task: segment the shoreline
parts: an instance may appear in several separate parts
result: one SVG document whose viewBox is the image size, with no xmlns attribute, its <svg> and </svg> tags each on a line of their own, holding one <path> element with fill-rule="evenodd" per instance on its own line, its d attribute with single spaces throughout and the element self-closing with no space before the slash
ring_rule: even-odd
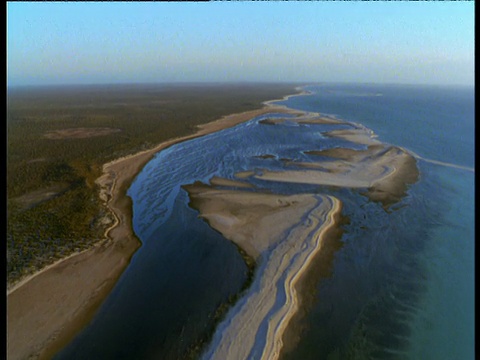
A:
<svg viewBox="0 0 480 360">
<path fill-rule="evenodd" d="M 334 219 L 335 225 L 325 230 L 323 234 L 322 248 L 312 256 L 312 261 L 310 265 L 298 280 L 296 284 L 299 307 L 296 312 L 292 316 L 288 325 L 283 334 L 282 340 L 283 344 L 280 355 L 280 359 L 294 349 L 301 339 L 302 333 L 308 326 L 303 322 L 309 312 L 313 309 L 318 292 L 317 285 L 321 279 L 329 277 L 331 273 L 335 254 L 343 245 L 341 239 L 344 232 L 343 225 L 349 224 L 349 218 L 340 211 L 332 215 Z M 343 204 L 341 203 L 342 208 L 343 210 Z"/>
<path fill-rule="evenodd" d="M 202 354 L 202 359 L 240 359 L 249 358 L 276 359 L 295 342 L 285 336 L 294 334 L 302 316 L 301 307 L 304 297 L 302 293 L 311 267 L 326 247 L 327 237 L 338 236 L 342 205 L 341 201 L 333 196 L 315 194 L 325 202 L 330 202 L 331 206 L 317 205 L 312 208 L 306 195 L 299 195 L 295 201 L 286 199 L 285 195 L 269 194 L 277 199 L 275 204 L 260 192 L 242 194 L 242 201 L 238 198 L 239 190 L 222 190 L 200 183 L 183 186 L 188 191 L 192 207 L 215 229 L 260 262 L 250 289 L 228 312 L 225 319 L 219 324 L 211 342 Z M 327 122 L 321 114 L 308 113 L 304 116 L 311 123 L 328 123 L 349 124 L 354 129 L 329 131 L 324 135 L 338 137 L 357 145 L 362 145 L 364 149 L 354 149 L 347 146 L 307 151 L 312 155 L 319 155 L 330 159 L 299 163 L 304 170 L 271 170 L 263 168 L 244 171 L 234 177 L 244 180 L 251 178 L 267 181 L 313 184 L 323 186 L 336 186 L 366 191 L 361 194 L 382 205 L 385 211 L 404 196 L 409 185 L 417 181 L 419 175 L 415 158 L 404 149 L 378 141 L 373 131 L 361 125 L 329 118 Z M 283 118 L 260 122 L 267 125 L 283 124 Z M 299 221 L 296 217 L 301 211 L 306 217 Z M 299 123 L 305 122 L 304 118 L 292 120 Z M 315 114 L 321 119 L 314 119 Z"/>
<path fill-rule="evenodd" d="M 309 85 L 304 85 L 304 86 L 300 86 L 295 88 L 295 90 L 299 92 L 298 93 L 287 95 L 280 99 L 277 99 L 269 100 L 262 103 L 266 106 L 272 106 L 276 107 L 300 112 L 304 114 L 307 114 L 307 112 L 293 109 L 289 108 L 285 105 L 274 105 L 275 102 L 281 102 L 286 101 L 292 97 L 310 95 L 314 94 L 313 93 L 313 92 L 306 90 L 302 88 Z"/>
<path fill-rule="evenodd" d="M 113 160 L 103 165 L 103 174 L 95 181 L 101 188 L 99 195 L 116 220 L 114 224 L 105 231 L 105 239 L 101 240 L 92 247 L 79 253 L 72 254 L 11 285 L 7 292 L 7 354 L 9 359 L 39 358 L 46 359 L 51 357 L 72 340 L 75 335 L 88 324 L 103 301 L 108 295 L 128 265 L 131 258 L 141 245 L 132 228 L 132 199 L 125 194 L 134 178 L 156 153 L 174 144 L 202 136 L 231 127 L 260 115 L 274 112 L 296 114 L 303 114 L 303 112 L 271 104 L 281 99 L 264 102 L 262 108 L 224 116 L 207 124 L 199 125 L 195 133 L 165 141 L 151 149 Z"/>
<path fill-rule="evenodd" d="M 262 212 L 263 216 L 255 215 L 255 230 L 244 230 L 243 220 L 239 222 L 238 227 L 251 236 L 253 243 L 259 242 L 272 227 L 272 223 L 281 224 L 288 236 L 284 239 L 271 242 L 259 253 L 253 254 L 260 258 L 260 265 L 253 283 L 247 293 L 229 311 L 226 318 L 219 324 L 211 342 L 202 355 L 201 359 L 241 359 L 255 357 L 266 359 L 277 359 L 280 355 L 283 347 L 284 335 L 293 317 L 298 313 L 302 300 L 298 285 L 308 271 L 312 262 L 323 248 L 326 236 L 335 228 L 342 208 L 341 201 L 332 196 L 324 195 L 315 196 L 311 194 L 288 196 L 297 199 L 290 205 L 308 210 L 301 218 L 295 219 L 287 212 L 297 210 L 285 208 L 285 204 L 289 201 L 286 196 L 269 194 L 268 197 L 277 197 L 277 209 Z M 234 200 L 226 212 L 220 205 L 214 213 L 222 214 L 226 218 L 244 217 L 242 209 L 243 205 Z M 250 195 L 252 202 L 246 206 L 256 207 L 265 201 L 265 195 L 259 193 Z M 243 240 L 236 234 L 226 234 L 225 236 L 240 246 Z M 211 202 L 220 202 L 213 189 L 214 196 L 207 194 Z M 213 222 L 213 227 L 224 233 L 220 224 Z M 228 202 L 230 196 L 227 190 L 224 195 Z M 202 205 L 199 210 L 202 214 Z"/>
<path fill-rule="evenodd" d="M 340 215 L 342 208 L 342 204 L 340 200 L 328 195 L 332 205 L 326 216 L 327 217 L 313 237 L 312 249 L 297 271 L 291 275 L 288 291 L 291 302 L 290 306 L 286 313 L 282 318 L 273 336 L 273 340 L 266 343 L 271 345 L 265 358 L 272 359 L 278 359 L 284 347 L 284 335 L 292 319 L 298 312 L 301 302 L 301 297 L 298 290 L 298 286 L 308 271 L 311 264 L 323 248 L 325 240 L 330 231 L 334 230 L 338 225 L 337 220 Z M 265 353 L 264 351 L 262 358 Z"/>
<path fill-rule="evenodd" d="M 13 349 L 13 354 L 9 353 L 8 359 L 23 359 L 32 355 L 41 359 L 50 358 L 68 343 L 84 327 L 88 324 L 103 301 L 109 294 L 141 244 L 140 240 L 134 234 L 132 224 L 132 199 L 126 194 L 135 177 L 156 153 L 175 144 L 228 128 L 249 120 L 257 116 L 270 113 L 285 113 L 303 116 L 296 121 L 311 121 L 316 117 L 326 118 L 321 114 L 292 109 L 273 103 L 293 97 L 310 93 L 303 91 L 298 94 L 288 95 L 281 99 L 263 102 L 264 108 L 224 116 L 217 120 L 199 126 L 194 134 L 168 140 L 152 148 L 103 164 L 103 174 L 95 181 L 101 188 L 99 195 L 115 218 L 115 223 L 105 231 L 105 238 L 89 249 L 69 256 L 20 281 L 7 292 L 7 303 L 12 302 L 7 308 L 8 326 L 7 351 Z M 311 230 L 316 234 L 306 241 L 301 224 L 292 228 L 297 237 L 305 241 L 305 251 L 311 251 L 293 264 L 296 269 L 284 268 L 286 280 L 281 291 L 279 282 L 275 284 L 285 297 L 286 309 L 279 304 L 267 304 L 274 299 L 264 298 L 262 309 L 272 310 L 274 314 L 268 318 L 268 310 L 262 318 L 255 320 L 264 330 L 268 340 L 263 347 L 254 339 L 249 340 L 254 353 L 276 358 L 281 354 L 289 323 L 294 322 L 302 301 L 301 291 L 304 274 L 308 273 L 309 265 L 321 252 L 323 238 L 335 228 L 342 205 L 339 199 L 325 195 L 316 198 L 330 201 L 332 205 L 329 212 L 320 206 L 307 212 Z M 360 125 L 329 118 L 328 122 L 350 123 L 357 131 L 331 134 L 335 136 L 350 137 L 350 141 L 379 147 L 373 133 Z M 268 179 L 268 172 L 259 177 L 254 173 L 244 174 L 247 179 L 252 176 L 264 180 L 283 180 L 289 182 L 311 182 L 318 183 L 317 179 L 305 178 L 305 172 L 313 169 L 306 169 L 302 172 L 285 172 L 286 177 Z M 337 161 L 339 165 L 318 163 L 332 172 L 327 176 L 336 181 L 347 176 L 338 172 L 342 169 L 341 160 L 346 150 L 337 149 Z M 253 257 L 270 258 L 272 253 L 263 251 L 275 243 L 266 243 L 259 247 L 248 244 L 237 244 Z M 231 351 L 224 347 L 218 347 L 220 335 L 215 335 L 211 342 L 204 350 L 219 358 Z M 228 225 L 231 220 L 225 217 L 225 209 L 214 209 L 205 218 L 210 221 Z M 249 319 L 243 327 L 239 325 L 233 330 L 223 327 L 232 339 L 241 338 L 237 335 L 239 327 L 248 339 L 251 332 Z M 241 307 L 247 303 L 256 302 L 251 296 L 246 296 L 230 309 L 238 308 L 229 319 L 236 316 L 247 317 Z M 375 184 L 375 179 L 364 179 L 360 176 L 360 188 Z M 384 177 L 389 184 L 390 178 L 399 174 L 394 167 Z M 273 257 L 269 266 L 286 267 Z M 264 280 L 263 276 L 250 285 L 260 287 L 259 283 Z M 275 200 L 277 207 L 286 205 L 284 201 Z M 247 350 L 239 344 L 236 349 L 241 353 Z M 264 233 L 275 233 L 271 225 Z M 230 195 L 225 201 L 238 201 Z M 355 151 L 353 162 L 362 151 Z M 378 196 L 381 203 L 383 185 Z M 218 180 L 225 185 L 224 180 L 215 179 L 213 185 Z M 215 331 L 223 328 L 221 322 Z M 252 224 L 247 221 L 244 228 Z M 363 174 L 364 168 L 356 175 Z"/>
</svg>

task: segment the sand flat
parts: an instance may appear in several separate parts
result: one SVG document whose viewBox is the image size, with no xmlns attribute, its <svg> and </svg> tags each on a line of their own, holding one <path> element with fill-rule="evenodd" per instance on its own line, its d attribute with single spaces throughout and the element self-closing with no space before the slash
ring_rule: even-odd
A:
<svg viewBox="0 0 480 360">
<path fill-rule="evenodd" d="M 7 347 L 8 359 L 26 359 L 34 355 L 43 358 L 50 358 L 56 350 L 68 342 L 78 329 L 87 324 L 96 309 L 111 290 L 122 271 L 128 263 L 128 255 L 137 247 L 134 243 L 122 248 L 105 243 L 74 256 L 47 269 L 25 285 L 20 287 L 8 296 L 7 325 Z"/>
<path fill-rule="evenodd" d="M 22 209 L 26 209 L 34 207 L 43 202 L 51 199 L 61 194 L 69 189 L 71 185 L 67 183 L 56 183 L 52 185 L 42 189 L 36 190 L 20 196 L 13 199 Z"/>
<path fill-rule="evenodd" d="M 302 124 L 312 125 L 325 124 L 345 124 L 345 122 L 331 117 L 321 116 L 317 117 L 315 117 L 303 119 L 296 120 L 297 123 Z"/>
<path fill-rule="evenodd" d="M 237 178 L 242 179 L 246 179 L 254 175 L 255 173 L 255 171 L 251 170 L 245 170 L 247 171 L 243 171 L 237 172 L 233 175 Z"/>
<path fill-rule="evenodd" d="M 259 121 L 260 124 L 269 125 L 279 125 L 283 124 L 288 121 L 294 123 L 307 125 L 340 124 L 348 124 L 348 123 L 341 121 L 337 119 L 323 116 L 319 116 L 318 114 L 312 113 L 313 114 L 308 114 L 304 116 L 298 116 L 295 118 L 269 118 Z"/>
<path fill-rule="evenodd" d="M 322 185 L 353 188 L 364 188 L 368 190 L 364 194 L 372 200 L 381 202 L 386 207 L 396 202 L 405 194 L 408 184 L 414 183 L 418 177 L 418 170 L 415 158 L 402 148 L 386 145 L 371 145 L 365 150 L 356 150 L 340 148 L 318 151 L 318 155 L 330 156 L 334 160 L 314 162 L 310 170 L 308 163 L 302 162 L 301 166 L 306 169 L 298 170 L 275 171 L 265 170 L 253 177 L 262 180 Z"/>
<path fill-rule="evenodd" d="M 214 176 L 209 180 L 210 184 L 216 186 L 244 188 L 253 188 L 255 187 L 251 184 L 246 182 L 235 180 Z"/>
<path fill-rule="evenodd" d="M 282 338 L 288 323 L 299 307 L 299 299 L 296 287 L 298 281 L 320 249 L 325 233 L 336 224 L 335 220 L 341 209 L 340 200 L 330 196 L 316 196 L 308 194 L 286 196 L 282 195 L 255 193 L 247 193 L 239 191 L 219 191 L 200 184 L 194 184 L 187 188 L 192 199 L 192 205 L 200 211 L 200 216 L 206 218 L 212 226 L 258 259 L 259 264 L 254 282 L 246 295 L 231 309 L 226 318 L 219 326 L 211 344 L 204 354 L 204 359 L 243 359 L 250 358 L 277 359 L 283 346 Z"/>
<path fill-rule="evenodd" d="M 265 170 L 260 174 L 254 177 L 262 180 L 305 184 L 322 185 L 355 188 L 365 188 L 370 186 L 373 183 L 367 179 L 355 179 L 349 178 L 349 176 L 345 174 L 337 174 L 329 172 L 310 170 L 297 170 L 275 171 Z"/>
<path fill-rule="evenodd" d="M 282 195 L 232 190 L 219 190 L 201 183 L 196 183 L 182 187 L 189 193 L 191 201 L 189 205 L 201 212 L 199 216 L 207 221 L 210 225 L 247 252 L 247 254 L 256 259 L 266 250 L 277 243 L 289 228 L 302 221 L 304 214 L 312 210 L 318 201 L 311 195 Z"/>
<path fill-rule="evenodd" d="M 381 144 L 381 142 L 376 139 L 376 135 L 370 130 L 365 128 L 357 128 L 353 129 L 349 129 L 333 130 L 324 134 L 327 136 L 339 138 L 356 143 L 361 144 L 368 145 L 372 145 Z"/>
</svg>

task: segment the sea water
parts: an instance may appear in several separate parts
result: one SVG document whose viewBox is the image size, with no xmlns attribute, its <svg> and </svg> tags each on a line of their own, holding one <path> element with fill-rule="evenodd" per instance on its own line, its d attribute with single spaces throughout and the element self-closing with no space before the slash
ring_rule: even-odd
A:
<svg viewBox="0 0 480 360">
<path fill-rule="evenodd" d="M 403 147 L 418 155 L 419 180 L 409 187 L 406 197 L 388 211 L 369 201 L 357 191 L 314 186 L 254 181 L 257 188 L 284 194 L 307 192 L 329 193 L 340 198 L 344 205 L 343 214 L 349 221 L 331 256 L 326 260 L 329 271 L 318 278 L 314 289 L 315 299 L 302 319 L 297 342 L 283 357 L 289 359 L 360 359 L 379 358 L 422 359 L 474 359 L 474 150 L 473 89 L 465 88 L 329 84 L 304 87 L 312 94 L 293 97 L 281 103 L 292 108 L 332 115 L 344 120 L 363 124 L 378 134 L 379 140 Z M 57 354 L 56 359 L 178 359 L 199 353 L 191 350 L 208 342 L 218 320 L 215 315 L 221 305 L 242 291 L 249 273 L 236 247 L 207 225 L 188 205 L 188 195 L 180 186 L 197 181 L 207 182 L 214 175 L 233 179 L 236 172 L 258 168 L 282 170 L 286 158 L 298 161 L 314 161 L 305 151 L 352 145 L 346 141 L 327 137 L 323 133 L 346 125 L 296 125 L 288 121 L 280 125 L 262 125 L 259 120 L 269 117 L 286 117 L 281 114 L 268 114 L 232 128 L 172 146 L 158 153 L 137 176 L 128 193 L 133 198 L 134 230 L 143 243 L 117 284 L 90 324 L 67 347 Z"/>
<path fill-rule="evenodd" d="M 378 134 L 379 140 L 403 147 L 421 156 L 423 160 L 418 160 L 420 175 L 419 181 L 410 187 L 408 205 L 381 218 L 382 224 L 354 220 L 344 236 L 345 245 L 336 254 L 331 278 L 321 281 L 318 286 L 318 302 L 307 319 L 308 327 L 296 349 L 285 357 L 290 359 L 347 358 L 456 359 L 474 359 L 474 209 L 474 88 L 450 87 L 355 85 L 330 85 L 306 87 L 313 95 L 291 98 L 284 104 L 290 107 L 319 112 L 363 124 Z M 363 301 L 362 296 L 369 288 L 371 295 Z M 379 231 L 372 228 L 386 228 Z"/>
</svg>

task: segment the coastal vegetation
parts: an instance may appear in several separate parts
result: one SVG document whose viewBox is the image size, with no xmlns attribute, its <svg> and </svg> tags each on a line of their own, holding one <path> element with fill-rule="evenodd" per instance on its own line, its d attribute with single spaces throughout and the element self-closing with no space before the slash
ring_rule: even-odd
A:
<svg viewBox="0 0 480 360">
<path fill-rule="evenodd" d="M 105 230 L 113 223 L 113 219 L 98 195 L 98 185 L 94 182 L 102 173 L 103 164 L 114 159 L 148 149 L 166 140 L 194 133 L 198 125 L 207 123 L 229 114 L 260 108 L 265 100 L 281 97 L 293 92 L 295 84 L 229 84 L 144 85 L 96 85 L 68 87 L 63 86 L 12 88 L 7 89 L 7 280 L 9 286 L 26 276 L 61 258 L 90 247 L 104 237 Z"/>
</svg>

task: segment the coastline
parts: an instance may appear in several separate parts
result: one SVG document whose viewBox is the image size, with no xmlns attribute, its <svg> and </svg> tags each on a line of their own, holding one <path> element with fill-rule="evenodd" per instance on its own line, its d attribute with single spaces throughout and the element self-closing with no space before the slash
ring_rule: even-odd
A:
<svg viewBox="0 0 480 360">
<path fill-rule="evenodd" d="M 212 221 L 212 217 L 221 215 L 223 219 L 238 220 L 237 228 L 248 237 L 250 254 L 260 259 L 260 266 L 256 271 L 257 275 L 247 294 L 230 310 L 227 316 L 219 325 L 212 341 L 203 354 L 203 359 L 243 359 L 248 358 L 277 359 L 282 351 L 285 331 L 292 319 L 298 312 L 302 299 L 299 293 L 299 282 L 308 271 L 313 260 L 323 248 L 326 236 L 338 225 L 338 219 L 342 208 L 341 201 L 331 196 L 307 194 L 286 196 L 271 194 L 266 195 L 261 193 L 245 194 L 241 202 L 232 198 L 235 192 L 224 191 L 218 196 L 217 190 L 203 191 L 198 195 L 196 185 L 192 185 L 188 190 L 193 192 L 193 199 L 198 203 L 198 196 L 208 199 L 207 205 L 200 203 L 200 214 L 207 209 L 208 213 L 200 216 L 209 218 L 210 224 L 239 246 L 245 245 L 244 237 L 236 232 L 230 233 L 221 227 L 223 222 Z M 280 227 L 281 233 L 288 234 L 285 238 L 276 236 L 259 249 L 251 249 L 253 244 L 262 244 L 272 228 L 273 223 Z M 245 229 L 244 221 L 253 210 L 253 229 Z M 293 218 L 290 212 L 297 212 L 302 209 L 307 211 L 299 218 Z M 269 209 L 256 210 L 262 205 L 269 202 L 268 198 L 278 198 L 270 202 Z M 225 199 L 230 203 L 228 207 L 218 206 Z"/>
<path fill-rule="evenodd" d="M 156 153 L 174 144 L 228 128 L 263 114 L 275 112 L 303 115 L 297 122 L 330 123 L 349 123 L 328 118 L 318 113 L 308 113 L 273 104 L 293 96 L 308 94 L 303 92 L 287 96 L 282 99 L 266 101 L 263 108 L 225 116 L 208 124 L 200 125 L 196 133 L 166 141 L 151 149 L 111 161 L 103 166 L 103 174 L 95 182 L 101 187 L 100 196 L 115 218 L 115 222 L 105 233 L 106 239 L 99 242 L 92 248 L 70 256 L 41 270 L 13 287 L 7 294 L 7 301 L 14 305 L 7 308 L 8 324 L 7 350 L 15 349 L 13 353 L 8 353 L 9 359 L 26 358 L 32 355 L 39 359 L 50 358 L 71 340 L 92 318 L 95 312 L 113 288 L 141 243 L 132 230 L 132 202 L 126 193 L 134 178 Z M 297 238 L 307 242 L 303 260 L 295 262 L 295 268 L 285 269 L 285 281 L 282 291 L 287 300 L 283 307 L 278 304 L 263 305 L 264 316 L 256 320 L 258 327 L 268 328 L 267 341 L 263 347 L 250 338 L 249 343 L 256 354 L 272 358 L 279 357 L 290 330 L 286 326 L 294 321 L 300 310 L 302 281 L 309 270 L 309 264 L 321 253 L 323 238 L 335 230 L 341 207 L 339 200 L 329 196 L 319 196 L 332 202 L 332 209 L 327 213 L 325 209 L 307 210 L 311 230 L 316 234 L 307 240 L 301 225 L 292 228 Z M 327 164 L 323 162 L 313 163 L 303 171 L 286 171 L 280 178 L 276 173 L 265 171 L 261 177 L 253 172 L 235 175 L 239 180 L 251 177 L 267 181 L 303 182 L 325 185 L 325 179 L 310 178 L 308 171 L 321 167 L 329 171 L 326 183 L 339 180 L 346 181 L 346 175 L 343 161 L 348 160 L 353 164 L 360 158 L 376 155 L 374 150 L 381 150 L 373 133 L 365 128 L 357 129 L 357 131 L 332 132 L 331 136 L 338 136 L 355 143 L 372 146 L 370 150 L 356 151 L 338 148 L 332 155 L 336 160 Z M 356 183 L 344 183 L 343 187 L 379 189 L 380 193 L 370 194 L 372 200 L 382 202 L 385 194 L 383 183 L 387 184 L 388 193 L 401 196 L 405 188 L 395 185 L 390 193 L 390 184 L 404 183 L 406 174 L 398 171 L 405 161 L 400 161 L 398 166 L 383 168 L 384 162 L 378 164 L 379 171 L 372 177 L 363 177 L 366 170 L 363 166 L 353 173 L 358 178 Z M 224 208 L 203 217 L 207 220 L 229 221 Z M 261 257 L 264 250 L 273 244 L 267 243 L 264 249 L 238 244 L 252 256 Z M 235 347 L 213 349 L 211 355 L 221 358 L 228 353 L 233 356 Z M 239 183 L 215 178 L 212 185 L 241 187 Z M 257 301 L 248 296 L 240 301 L 238 306 Z M 246 324 L 243 330 L 247 338 L 251 337 L 251 329 Z M 233 339 L 237 338 L 238 327 L 236 331 L 226 329 Z M 276 195 L 277 208 L 285 205 Z M 236 348 L 240 353 L 246 351 L 240 343 Z M 264 232 L 274 232 L 271 225 Z M 250 316 L 242 310 L 241 318 Z M 269 319 L 269 309 L 275 311 Z M 373 186 L 382 180 L 382 186 Z M 267 296 L 265 302 L 274 301 Z M 239 314 L 234 311 L 230 319 Z M 214 338 L 212 344 L 220 344 Z M 310 217 L 315 210 L 318 214 Z M 276 284 L 280 291 L 280 282 Z M 414 159 L 410 166 L 415 166 Z M 249 187 L 247 182 L 242 187 Z"/>
<path fill-rule="evenodd" d="M 327 237 L 340 236 L 342 202 L 334 196 L 315 194 L 320 200 L 312 209 L 308 195 L 285 195 L 245 192 L 238 190 L 224 190 L 197 182 L 182 187 L 188 191 L 192 207 L 214 228 L 258 261 L 259 266 L 249 291 L 230 309 L 225 318 L 218 326 L 211 343 L 204 351 L 202 359 L 240 359 L 251 358 L 276 359 L 296 341 L 286 336 L 294 336 L 302 315 L 300 307 L 308 297 L 303 295 L 311 265 L 318 259 L 325 248 L 328 254 Z M 385 210 L 405 196 L 408 185 L 417 181 L 419 175 L 415 159 L 407 150 L 377 141 L 373 131 L 360 125 L 329 118 L 316 113 L 308 113 L 305 117 L 312 124 L 334 123 L 351 125 L 353 129 L 326 132 L 325 136 L 341 138 L 363 148 L 339 147 L 304 152 L 321 158 L 312 162 L 287 161 L 288 165 L 295 165 L 300 168 L 273 170 L 261 167 L 236 173 L 235 177 L 244 181 L 251 179 L 266 181 L 309 184 L 357 189 L 370 200 L 381 204 Z M 284 123 L 284 119 L 268 119 L 259 123 L 270 126 Z M 306 122 L 304 117 L 291 120 L 300 123 Z M 304 218 L 298 219 L 298 213 L 303 213 Z M 329 201 L 330 205 L 318 205 Z M 273 202 L 269 197 L 277 198 Z"/>
<path fill-rule="evenodd" d="M 89 249 L 73 254 L 50 265 L 12 285 L 7 291 L 7 354 L 9 359 L 37 358 L 42 359 L 50 358 L 73 338 L 92 319 L 95 312 L 113 288 L 141 243 L 132 231 L 132 207 L 131 200 L 126 193 L 133 179 L 156 153 L 174 144 L 228 128 L 263 114 L 274 112 L 297 114 L 303 114 L 303 112 L 272 104 L 275 100 L 264 102 L 262 108 L 225 116 L 212 122 L 199 126 L 196 133 L 166 141 L 150 149 L 106 163 L 103 167 L 103 174 L 96 181 L 101 188 L 99 195 L 115 218 L 114 224 L 105 231 L 105 238 Z"/>
<path fill-rule="evenodd" d="M 263 358 L 272 359 L 278 359 L 284 347 L 284 336 L 288 326 L 294 316 L 298 313 L 302 299 L 299 293 L 299 284 L 309 269 L 312 263 L 324 247 L 325 240 L 331 231 L 335 230 L 338 225 L 342 208 L 342 204 L 340 200 L 331 196 L 326 197 L 332 202 L 331 208 L 326 214 L 323 222 L 312 237 L 312 244 L 310 244 L 311 251 L 307 253 L 305 259 L 296 272 L 292 273 L 288 285 L 289 296 L 286 297 L 292 302 L 279 321 L 278 325 L 272 335 L 273 341 L 267 341 L 268 346 L 265 349 L 262 355 Z"/>
</svg>

